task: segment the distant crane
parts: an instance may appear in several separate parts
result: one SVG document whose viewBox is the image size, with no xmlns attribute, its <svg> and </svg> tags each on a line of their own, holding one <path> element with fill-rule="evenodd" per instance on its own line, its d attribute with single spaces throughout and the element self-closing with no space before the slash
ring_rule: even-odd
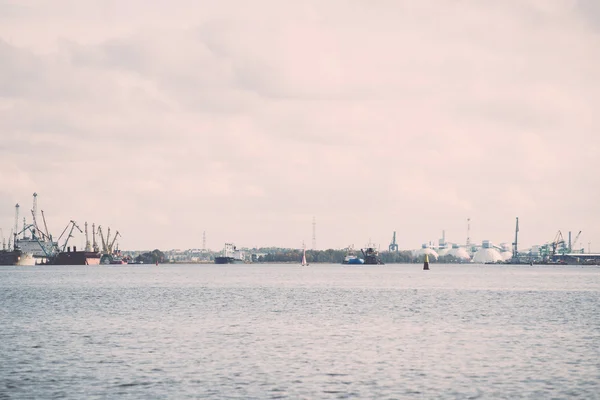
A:
<svg viewBox="0 0 600 400">
<path fill-rule="evenodd" d="M 118 236 L 120 236 L 119 230 L 118 232 L 117 230 L 112 241 L 110 244 L 108 249 L 110 254 L 114 253 L 113 252 L 114 245 Z"/>
<path fill-rule="evenodd" d="M 0 239 L 2 242 L 2 250 L 6 250 L 6 246 L 5 237 L 4 239 L 2 228 L 0 228 Z"/>
<path fill-rule="evenodd" d="M 67 225 L 61 234 L 58 239 L 59 242 L 61 238 L 62 238 L 64 234 L 70 226 L 71 228 L 68 235 L 65 240 L 64 244 L 62 248 L 62 253 L 66 250 L 68 242 L 71 237 L 73 237 L 72 233 L 75 228 L 81 233 L 83 233 L 83 232 L 79 226 L 77 225 L 75 221 L 71 220 Z"/>
<path fill-rule="evenodd" d="M 92 244 L 92 248 L 94 252 L 98 252 L 98 245 L 96 239 L 96 234 L 95 223 L 93 223 L 92 226 L 92 237 L 93 239 Z M 100 230 L 100 227 L 99 228 Z"/>
<path fill-rule="evenodd" d="M 98 233 L 100 236 L 102 243 L 102 252 L 105 254 L 112 254 L 113 252 L 114 245 L 118 236 L 121 236 L 119 232 L 117 231 L 112 239 L 112 242 L 110 239 L 110 226 L 107 230 L 107 233 L 106 238 L 104 237 L 101 226 L 98 226 Z"/>
<path fill-rule="evenodd" d="M 399 248 L 397 243 L 396 240 L 396 231 L 394 231 L 392 241 L 389 246 L 389 250 L 390 252 L 395 251 L 397 252 Z"/>
<path fill-rule="evenodd" d="M 44 212 L 45 211 L 41 210 L 42 219 L 44 224 L 44 227 L 46 238 L 50 239 L 50 241 L 52 241 L 52 237 L 49 233 L 47 226 L 46 220 L 45 217 Z"/>
<path fill-rule="evenodd" d="M 104 253 L 108 253 L 108 250 L 105 239 L 104 240 L 104 235 L 103 235 L 101 226 L 99 224 L 98 229 L 98 233 L 101 239 L 102 245 L 102 252 Z"/>
<path fill-rule="evenodd" d="M 38 227 L 37 220 L 37 193 L 33 192 L 33 205 L 31 211 L 33 224 L 35 228 L 32 232 L 33 238 L 42 236 L 41 232 Z"/>
<path fill-rule="evenodd" d="M 87 252 L 91 251 L 91 247 L 89 239 L 88 228 L 88 224 L 87 220 L 84 224 L 85 238 L 86 239 L 85 246 L 85 251 Z"/>
<path fill-rule="evenodd" d="M 571 246 L 571 243 L 569 243 L 569 253 L 573 253 L 573 249 L 574 247 L 577 251 L 578 250 L 580 249 L 576 249 L 577 243 L 578 240 L 582 231 L 580 230 L 573 241 Z"/>
<path fill-rule="evenodd" d="M 552 251 L 551 255 L 553 258 L 556 254 L 556 253 L 558 246 L 562 244 L 563 245 L 565 244 L 564 239 L 562 235 L 562 232 L 559 230 L 556 235 L 552 243 L 551 241 Z"/>
</svg>

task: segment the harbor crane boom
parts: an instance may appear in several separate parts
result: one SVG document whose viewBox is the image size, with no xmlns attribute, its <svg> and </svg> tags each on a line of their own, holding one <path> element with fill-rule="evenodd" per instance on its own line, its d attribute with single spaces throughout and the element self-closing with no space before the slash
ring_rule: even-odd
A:
<svg viewBox="0 0 600 400">
<path fill-rule="evenodd" d="M 51 241 L 52 241 L 52 239 L 51 235 L 50 235 L 48 230 L 46 221 L 45 217 L 44 212 L 45 211 L 41 210 L 42 219 L 44 224 L 44 228 L 46 237 Z"/>
<path fill-rule="evenodd" d="M 118 236 L 120 236 L 119 230 L 118 232 L 117 230 L 112 241 L 110 244 L 108 249 L 110 254 L 112 254 L 113 250 L 113 247 L 115 243 Z"/>
<path fill-rule="evenodd" d="M 100 224 L 98 227 L 98 233 L 100 236 L 102 244 L 102 250 L 105 254 L 106 253 L 108 252 L 108 249 L 102 231 Z"/>
<path fill-rule="evenodd" d="M 582 232 L 581 229 L 576 236 L 572 243 L 572 248 L 569 249 L 570 254 L 571 253 L 573 252 L 573 248 L 577 245 L 577 242 Z"/>
<path fill-rule="evenodd" d="M 558 246 L 565 243 L 562 234 L 563 233 L 559 230 L 556 235 L 554 241 L 551 243 L 552 247 L 552 254 L 551 252 L 552 257 L 554 257 L 556 253 Z"/>
<path fill-rule="evenodd" d="M 76 227 L 78 229 L 80 233 L 84 233 L 83 232 L 79 226 L 77 225 L 75 221 L 71 220 L 61 235 L 58 240 L 59 240 L 59 242 L 63 235 L 69 227 L 70 226 L 72 227 L 71 228 L 63 246 L 62 249 L 63 253 L 65 251 L 69 240 L 72 236 L 73 231 Z"/>
</svg>

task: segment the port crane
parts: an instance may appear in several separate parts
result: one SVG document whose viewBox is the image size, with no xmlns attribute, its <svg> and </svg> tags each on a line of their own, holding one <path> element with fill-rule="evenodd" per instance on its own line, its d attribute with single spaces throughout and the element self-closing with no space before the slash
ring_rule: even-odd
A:
<svg viewBox="0 0 600 400">
<path fill-rule="evenodd" d="M 392 241 L 389 246 L 389 250 L 390 252 L 395 251 L 397 252 L 399 248 L 397 243 L 396 240 L 396 231 L 394 231 Z"/>
<path fill-rule="evenodd" d="M 571 243 L 569 243 L 570 248 L 569 249 L 569 253 L 573 253 L 573 246 L 574 248 L 577 244 L 577 242 L 582 232 L 581 230 L 580 230 L 573 241 L 571 246 Z"/>
<path fill-rule="evenodd" d="M 115 243 L 118 236 L 120 236 L 119 230 L 118 232 L 117 230 L 112 241 L 110 244 L 108 249 L 111 254 L 112 254 L 114 246 Z"/>
<path fill-rule="evenodd" d="M 101 240 L 102 244 L 102 252 L 107 254 L 108 250 L 105 239 L 104 240 L 104 235 L 103 235 L 101 226 L 99 225 L 97 230 Z"/>
<path fill-rule="evenodd" d="M 71 237 L 73 237 L 72 233 L 75 228 L 81 233 L 83 233 L 83 232 L 80 227 L 79 227 L 75 221 L 71 220 L 67 225 L 61 234 L 58 239 L 59 243 L 61 239 L 69 227 L 71 228 L 68 235 L 65 240 L 64 244 L 62 248 L 62 253 L 66 250 L 68 242 Z"/>
<path fill-rule="evenodd" d="M 563 248 L 565 246 L 565 242 L 561 231 L 559 230 L 552 241 L 541 246 L 541 250 L 544 251 L 542 255 L 545 260 L 552 259 L 556 255 L 557 251 L 562 244 Z"/>
<path fill-rule="evenodd" d="M 102 252 L 105 254 L 112 254 L 114 249 L 114 247 L 117 237 L 121 236 L 121 234 L 117 230 L 111 241 L 111 235 L 110 226 L 107 230 L 107 233 L 106 238 L 103 234 L 101 226 L 98 226 L 98 233 L 101 239 L 102 245 Z"/>
<path fill-rule="evenodd" d="M 513 255 L 513 259 L 515 263 L 518 259 L 518 241 L 519 223 L 519 219 L 520 218 L 516 217 L 515 237 L 514 242 L 512 243 L 513 249 L 512 247 Z"/>
</svg>

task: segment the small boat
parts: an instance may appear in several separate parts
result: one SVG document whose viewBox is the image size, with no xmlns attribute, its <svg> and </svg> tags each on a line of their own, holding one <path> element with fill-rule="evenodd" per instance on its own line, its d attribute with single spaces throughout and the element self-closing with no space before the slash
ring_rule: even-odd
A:
<svg viewBox="0 0 600 400">
<path fill-rule="evenodd" d="M 306 252 L 304 247 L 303 250 L 303 254 L 301 264 L 303 266 L 307 266 L 309 265 L 306 259 Z"/>
</svg>

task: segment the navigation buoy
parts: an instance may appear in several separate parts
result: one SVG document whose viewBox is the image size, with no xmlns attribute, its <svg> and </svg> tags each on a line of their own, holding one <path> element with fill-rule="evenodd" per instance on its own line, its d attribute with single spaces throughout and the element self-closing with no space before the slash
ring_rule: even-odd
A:
<svg viewBox="0 0 600 400">
<path fill-rule="evenodd" d="M 429 263 L 428 254 L 425 254 L 425 256 L 423 270 L 429 270 Z"/>
</svg>

